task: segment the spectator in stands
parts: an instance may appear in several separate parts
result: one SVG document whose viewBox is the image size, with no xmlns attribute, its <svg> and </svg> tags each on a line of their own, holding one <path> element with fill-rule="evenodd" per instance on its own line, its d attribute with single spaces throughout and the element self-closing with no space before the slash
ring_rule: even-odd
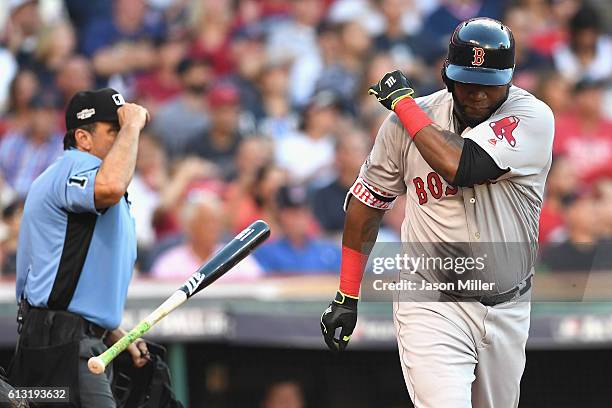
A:
<svg viewBox="0 0 612 408">
<path fill-rule="evenodd" d="M 532 92 L 536 87 L 538 83 L 537 71 L 544 70 L 551 70 L 554 66 L 551 58 L 536 52 L 532 49 L 529 40 L 532 34 L 533 26 L 530 20 L 530 15 L 528 11 L 521 7 L 516 6 L 507 10 L 504 17 L 504 22 L 512 31 L 515 41 L 515 57 L 516 65 L 513 78 L 513 84 Z"/>
<path fill-rule="evenodd" d="M 140 136 L 135 172 L 128 189 L 129 198 L 132 203 L 132 212 L 136 225 L 137 242 L 139 247 L 139 258 L 143 251 L 147 251 L 154 243 L 156 238 L 153 226 L 154 214 L 160 203 L 162 191 L 169 181 L 166 156 L 162 146 L 151 134 L 143 132 Z"/>
<path fill-rule="evenodd" d="M 17 199 L 17 195 L 13 188 L 7 183 L 4 176 L 0 170 L 0 211 L 7 207 L 9 205 L 13 203 Z"/>
<path fill-rule="evenodd" d="M 570 81 L 575 82 L 583 78 L 598 81 L 612 78 L 612 41 L 609 36 L 602 32 L 602 24 L 598 10 L 585 4 L 571 19 L 569 23 L 569 40 L 568 44 L 558 47 L 554 53 L 554 62 L 558 71 Z"/>
<path fill-rule="evenodd" d="M 159 205 L 155 210 L 154 221 L 154 226 L 158 240 L 174 235 L 180 230 L 178 215 L 185 199 L 194 188 L 199 186 L 206 188 L 216 184 L 219 176 L 219 171 L 213 163 L 194 157 L 188 157 L 175 163 L 170 169 L 170 178 L 162 190 Z"/>
<path fill-rule="evenodd" d="M 223 83 L 214 86 L 206 97 L 210 111 L 210 125 L 207 131 L 188 140 L 185 147 L 184 155 L 194 155 L 212 162 L 218 166 L 224 179 L 229 179 L 235 172 L 233 158 L 236 154 L 243 136 L 239 128 L 240 108 L 239 92 L 231 83 Z"/>
<path fill-rule="evenodd" d="M 19 71 L 10 85 L 8 110 L 4 120 L 4 128 L 9 131 L 19 132 L 25 130 L 29 125 L 32 114 L 32 100 L 39 91 L 39 82 L 35 74 L 30 70 L 25 69 Z"/>
<path fill-rule="evenodd" d="M 303 108 L 309 101 L 316 90 L 317 83 L 322 71 L 336 63 L 339 50 L 339 25 L 323 21 L 317 28 L 317 47 L 316 52 L 300 56 L 299 63 L 293 63 L 290 68 L 289 73 L 289 81 L 291 84 L 288 91 L 291 105 L 298 109 Z"/>
<path fill-rule="evenodd" d="M 379 7 L 385 19 L 385 31 L 373 38 L 373 47 L 376 52 L 381 52 L 388 53 L 397 65 L 401 66 L 404 73 L 414 81 L 418 81 L 421 71 L 426 68 L 422 66 L 422 62 L 417 56 L 418 42 L 414 35 L 409 34 L 406 30 L 405 18 L 407 9 L 412 9 L 414 5 L 412 1 L 400 0 L 381 0 Z"/>
<path fill-rule="evenodd" d="M 56 100 L 48 94 L 41 94 L 32 100 L 31 105 L 33 110 L 28 127 L 23 131 L 9 132 L 0 142 L 0 170 L 6 177 L 7 182 L 13 187 L 21 198 L 25 197 L 31 184 L 37 176 L 41 174 L 62 152 L 62 141 L 63 137 L 58 131 L 58 113 L 56 109 Z"/>
<path fill-rule="evenodd" d="M 275 61 L 287 59 L 292 63 L 289 76 L 292 86 L 290 90 L 292 103 L 296 106 L 301 107 L 306 103 L 312 94 L 318 74 L 317 66 L 312 67 L 312 60 L 319 61 L 319 49 L 317 41 L 317 27 L 323 14 L 323 0 L 295 0 L 290 3 L 290 18 L 278 23 L 270 33 L 267 44 L 268 52 L 268 57 Z"/>
<path fill-rule="evenodd" d="M 231 58 L 231 33 L 232 13 L 230 1 L 219 1 L 197 0 L 192 3 L 190 11 L 191 23 L 191 27 L 194 39 L 190 45 L 188 53 L 191 58 L 198 59 L 207 59 L 211 61 L 214 74 L 218 76 L 229 74 L 234 67 Z"/>
<path fill-rule="evenodd" d="M 501 15 L 501 8 L 503 3 L 496 0 L 444 0 L 439 2 L 438 8 L 429 15 L 423 24 L 421 43 L 422 45 L 418 51 L 421 54 L 426 56 L 428 51 L 442 45 L 446 46 L 452 32 L 460 22 L 470 18 L 478 16 L 499 19 Z"/>
<path fill-rule="evenodd" d="M 317 83 L 317 89 L 324 89 L 334 92 L 340 99 L 340 107 L 345 111 L 355 115 L 357 111 L 357 105 L 358 99 L 354 97 L 358 94 L 358 89 L 363 72 L 363 63 L 367 58 L 371 43 L 371 40 L 363 24 L 358 21 L 350 21 L 340 25 L 339 30 L 339 45 L 337 57 L 335 63 L 323 69 Z"/>
<path fill-rule="evenodd" d="M 151 129 L 160 139 L 169 158 L 174 159 L 184 154 L 187 142 L 200 136 L 204 133 L 209 124 L 209 118 L 208 109 L 205 98 L 205 93 L 212 79 L 212 71 L 208 60 L 196 60 L 187 58 L 181 61 L 177 67 L 177 72 L 181 80 L 183 91 L 178 97 L 160 106 L 151 123 Z"/>
<path fill-rule="evenodd" d="M 277 234 L 277 215 L 276 196 L 279 188 L 286 183 L 286 174 L 276 166 L 268 163 L 261 166 L 251 175 L 243 179 L 239 179 L 229 185 L 226 197 L 226 214 L 228 218 L 227 222 L 232 232 L 237 233 L 242 230 L 255 220 L 259 219 L 263 219 L 270 225 L 273 236 Z M 254 139 L 246 139 L 250 141 Z"/>
<path fill-rule="evenodd" d="M 244 30 L 239 31 L 234 34 L 231 46 L 232 59 L 235 64 L 235 69 L 233 73 L 229 78 L 239 91 L 240 96 L 241 108 L 250 113 L 254 121 L 259 121 L 264 114 L 262 106 L 261 97 L 258 81 L 262 73 L 263 68 L 266 63 L 266 57 L 263 34 L 259 31 L 252 31 Z"/>
<path fill-rule="evenodd" d="M 138 260 L 141 271 L 147 273 L 160 255 L 168 249 L 184 242 L 180 217 L 181 209 L 186 199 L 191 196 L 194 191 L 201 190 L 219 195 L 224 187 L 218 180 L 218 170 L 214 164 L 195 157 L 189 157 L 176 162 L 169 167 L 169 175 L 167 180 L 159 194 L 158 204 L 153 213 L 152 223 L 155 234 L 155 242 L 142 257 Z"/>
<path fill-rule="evenodd" d="M 63 2 L 66 11 L 74 27 L 77 34 L 77 39 L 79 39 L 79 51 L 83 49 L 81 43 L 90 24 L 103 18 L 110 20 L 112 19 L 113 7 L 113 2 L 108 0 L 89 0 L 85 2 L 82 0 L 64 0 Z"/>
<path fill-rule="evenodd" d="M 261 104 L 260 102 L 261 115 L 258 126 L 260 132 L 276 141 L 280 140 L 289 135 L 294 134 L 297 129 L 299 118 L 291 109 L 288 93 L 289 86 L 288 77 L 288 64 L 278 62 L 276 63 L 268 63 L 263 70 L 259 81 L 259 85 L 261 92 Z"/>
<path fill-rule="evenodd" d="M 345 215 L 343 206 L 349 189 L 357 177 L 360 167 L 364 162 L 369 150 L 368 136 L 362 132 L 353 129 L 353 132 L 339 136 L 336 144 L 334 165 L 336 170 L 336 176 L 330 184 L 315 191 L 312 196 L 312 206 L 313 212 L 323 230 L 330 234 L 339 234 L 343 231 Z"/>
<path fill-rule="evenodd" d="M 539 73 L 538 84 L 535 90 L 535 94 L 551 108 L 556 118 L 559 118 L 566 114 L 569 109 L 573 107 L 573 99 L 571 94 L 572 88 L 567 80 L 559 73 L 553 70 L 546 70 Z"/>
<path fill-rule="evenodd" d="M 511 7 L 515 6 L 527 14 L 525 18 L 530 27 L 530 33 L 529 37 L 525 38 L 529 47 L 544 57 L 550 57 L 555 49 L 560 45 L 565 43 L 567 35 L 566 31 L 569 19 L 573 16 L 579 7 L 583 0 L 563 0 L 547 1 L 519 0 L 513 3 Z"/>
<path fill-rule="evenodd" d="M 337 128 L 339 120 L 338 99 L 332 91 L 320 91 L 313 97 L 303 113 L 301 131 L 296 133 L 281 140 L 277 143 L 276 160 L 279 166 L 287 170 L 293 182 L 297 183 L 319 181 L 329 176 L 333 164 L 334 152 L 334 137 L 333 133 Z"/>
<path fill-rule="evenodd" d="M 582 80 L 574 86 L 573 111 L 556 117 L 555 125 L 556 129 L 553 150 L 553 154 L 563 154 L 570 160 L 577 173 L 582 180 L 590 179 L 592 174 L 600 171 L 612 163 L 612 122 L 604 117 L 602 111 L 602 98 L 603 84 L 597 81 L 587 80 Z"/>
<path fill-rule="evenodd" d="M 268 386 L 263 400 L 260 405 L 261 408 L 305 408 L 305 402 L 302 389 L 299 383 L 289 380 L 286 381 L 282 381 L 276 382 Z"/>
<path fill-rule="evenodd" d="M 599 180 L 594 187 L 596 192 L 596 210 L 598 219 L 597 226 L 600 239 L 608 244 L 612 243 L 612 175 L 609 175 L 607 178 Z"/>
<path fill-rule="evenodd" d="M 15 57 L 10 48 L 8 42 L 10 34 L 9 31 L 11 25 L 5 22 L 4 27 L 0 27 L 0 65 L 2 68 L 2 75 L 0 75 L 0 120 L 2 115 L 8 108 L 8 102 L 11 84 L 19 68 Z M 2 133 L 2 129 L 0 126 L 0 134 Z"/>
<path fill-rule="evenodd" d="M 112 18 L 103 15 L 91 22 L 84 32 L 81 40 L 82 52 L 92 59 L 95 72 L 103 81 L 107 81 L 110 76 L 117 75 L 113 80 L 119 83 L 114 86 L 121 91 L 129 91 L 133 79 L 129 76 L 138 71 L 150 69 L 155 66 L 157 56 L 154 47 L 154 42 L 162 38 L 165 33 L 165 28 L 161 19 L 153 16 L 144 0 L 114 0 L 113 5 Z"/>
<path fill-rule="evenodd" d="M 137 75 L 136 80 L 136 95 L 140 102 L 146 105 L 152 116 L 155 116 L 158 107 L 163 104 L 175 98 L 182 92 L 183 88 L 180 76 L 176 70 L 181 61 L 185 59 L 187 48 L 187 41 L 179 32 L 163 41 L 157 43 L 155 51 L 156 53 L 156 61 L 155 68 L 151 70 Z"/>
<path fill-rule="evenodd" d="M 310 274 L 337 273 L 340 263 L 340 250 L 339 246 L 327 241 L 315 237 L 309 231 L 312 220 L 312 216 L 307 206 L 306 190 L 298 186 L 283 186 L 278 190 L 277 201 L 279 222 L 283 235 L 277 239 L 262 246 L 254 253 L 257 260 L 268 274 Z"/>
<path fill-rule="evenodd" d="M 186 239 L 184 243 L 168 250 L 162 254 L 154 264 L 151 273 L 155 278 L 183 280 L 187 278 L 212 255 L 222 247 L 221 241 L 223 232 L 223 210 L 221 202 L 214 194 L 200 191 L 187 199 L 181 211 L 181 222 Z M 232 282 L 257 279 L 261 274 L 261 269 L 253 257 L 247 257 L 231 270 L 232 272 L 224 276 L 221 280 Z"/>
<path fill-rule="evenodd" d="M 16 273 L 16 255 L 17 251 L 19 230 L 21 219 L 23 212 L 23 201 L 17 200 L 2 210 L 2 221 L 7 227 L 7 233 L 3 240 L 0 243 L 0 257 L 1 261 L 0 270 L 0 275 L 14 277 Z"/>
<path fill-rule="evenodd" d="M 234 160 L 236 172 L 232 177 L 232 181 L 236 181 L 245 187 L 255 178 L 255 174 L 263 167 L 271 163 L 273 159 L 274 147 L 273 141 L 269 138 L 258 136 L 254 136 L 241 140 L 237 153 Z"/>
<path fill-rule="evenodd" d="M 547 179 L 545 197 L 540 217 L 539 232 L 539 241 L 542 246 L 550 242 L 559 242 L 563 237 L 563 224 L 564 222 L 563 213 L 565 206 L 575 198 L 576 191 L 578 187 L 578 177 L 571 161 L 563 156 L 555 156 Z"/>
<path fill-rule="evenodd" d="M 566 207 L 564 215 L 567 234 L 567 238 L 562 242 L 544 247 L 541 258 L 541 263 L 547 268 L 554 272 L 589 272 L 595 267 L 594 262 L 600 249 L 598 242 L 594 200 L 589 195 L 583 195 L 574 198 Z"/>
<path fill-rule="evenodd" d="M 73 95 L 82 90 L 94 88 L 94 77 L 92 65 L 89 60 L 82 56 L 78 55 L 74 55 L 67 58 L 59 68 L 56 75 L 55 81 L 55 85 L 61 97 L 62 106 L 66 106 Z"/>
<path fill-rule="evenodd" d="M 39 11 L 39 5 L 37 0 L 12 0 L 9 4 L 9 12 L 7 24 L 7 44 L 8 48 L 15 56 L 20 67 L 29 67 L 32 63 L 39 38 L 38 33 L 41 27 L 42 23 L 41 17 Z"/>
<path fill-rule="evenodd" d="M 76 40 L 74 30 L 68 21 L 60 21 L 44 28 L 41 32 L 37 47 L 32 64 L 32 69 L 35 71 L 43 90 L 49 92 L 56 92 L 55 81 L 56 73 L 65 65 L 67 61 L 73 54 L 76 48 Z M 80 90 L 86 89 L 82 87 Z"/>
</svg>

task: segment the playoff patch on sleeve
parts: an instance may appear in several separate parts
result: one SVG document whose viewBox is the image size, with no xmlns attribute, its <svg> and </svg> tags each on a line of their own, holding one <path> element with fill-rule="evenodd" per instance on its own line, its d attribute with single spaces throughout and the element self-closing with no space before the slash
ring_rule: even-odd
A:
<svg viewBox="0 0 612 408">
<path fill-rule="evenodd" d="M 346 212 L 351 195 L 355 197 L 364 204 L 370 207 L 383 210 L 387 210 L 391 209 L 396 198 L 397 197 L 369 184 L 362 177 L 358 177 L 357 179 L 349 190 L 343 206 Z"/>
</svg>

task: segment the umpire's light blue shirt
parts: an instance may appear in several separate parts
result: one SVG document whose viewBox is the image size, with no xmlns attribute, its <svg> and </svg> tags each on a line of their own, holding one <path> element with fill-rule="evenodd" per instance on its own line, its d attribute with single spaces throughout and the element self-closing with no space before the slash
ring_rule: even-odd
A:
<svg viewBox="0 0 612 408">
<path fill-rule="evenodd" d="M 94 202 L 95 177 L 102 161 L 94 155 L 74 149 L 67 151 L 33 182 L 28 193 L 20 229 L 17 257 L 17 272 L 16 293 L 18 301 L 22 294 L 32 306 L 56 309 L 61 309 L 62 299 L 68 304 L 67 309 L 107 329 L 119 327 L 136 257 L 136 243 L 135 226 L 126 196 L 107 210 L 97 211 Z M 68 302 L 66 295 L 76 285 L 73 298 Z M 78 273 L 82 264 L 82 271 L 79 278 Z"/>
</svg>

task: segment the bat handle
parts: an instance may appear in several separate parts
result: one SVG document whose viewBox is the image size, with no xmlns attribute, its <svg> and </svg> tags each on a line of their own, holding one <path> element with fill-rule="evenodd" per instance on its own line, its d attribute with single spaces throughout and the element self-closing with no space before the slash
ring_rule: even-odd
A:
<svg viewBox="0 0 612 408">
<path fill-rule="evenodd" d="M 90 371 L 94 374 L 101 374 L 105 371 L 106 365 L 102 359 L 98 356 L 93 356 L 95 357 L 91 357 L 88 361 L 88 367 Z"/>
<path fill-rule="evenodd" d="M 127 349 L 130 344 L 131 344 L 149 330 L 152 325 L 147 320 L 141 322 L 132 330 L 126 334 L 119 340 L 100 355 L 92 357 L 88 360 L 88 367 L 90 371 L 95 374 L 102 374 L 109 363 L 122 352 Z"/>
</svg>

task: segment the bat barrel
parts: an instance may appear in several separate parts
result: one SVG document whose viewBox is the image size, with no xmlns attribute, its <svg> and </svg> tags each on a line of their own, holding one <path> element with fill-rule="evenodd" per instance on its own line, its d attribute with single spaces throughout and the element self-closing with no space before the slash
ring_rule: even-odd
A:
<svg viewBox="0 0 612 408">
<path fill-rule="evenodd" d="M 258 246 L 266 240 L 270 235 L 270 229 L 267 223 L 261 220 L 257 220 L 247 227 L 217 253 L 212 256 L 210 260 L 180 288 L 189 298 L 214 282 L 252 252 Z"/>
</svg>

